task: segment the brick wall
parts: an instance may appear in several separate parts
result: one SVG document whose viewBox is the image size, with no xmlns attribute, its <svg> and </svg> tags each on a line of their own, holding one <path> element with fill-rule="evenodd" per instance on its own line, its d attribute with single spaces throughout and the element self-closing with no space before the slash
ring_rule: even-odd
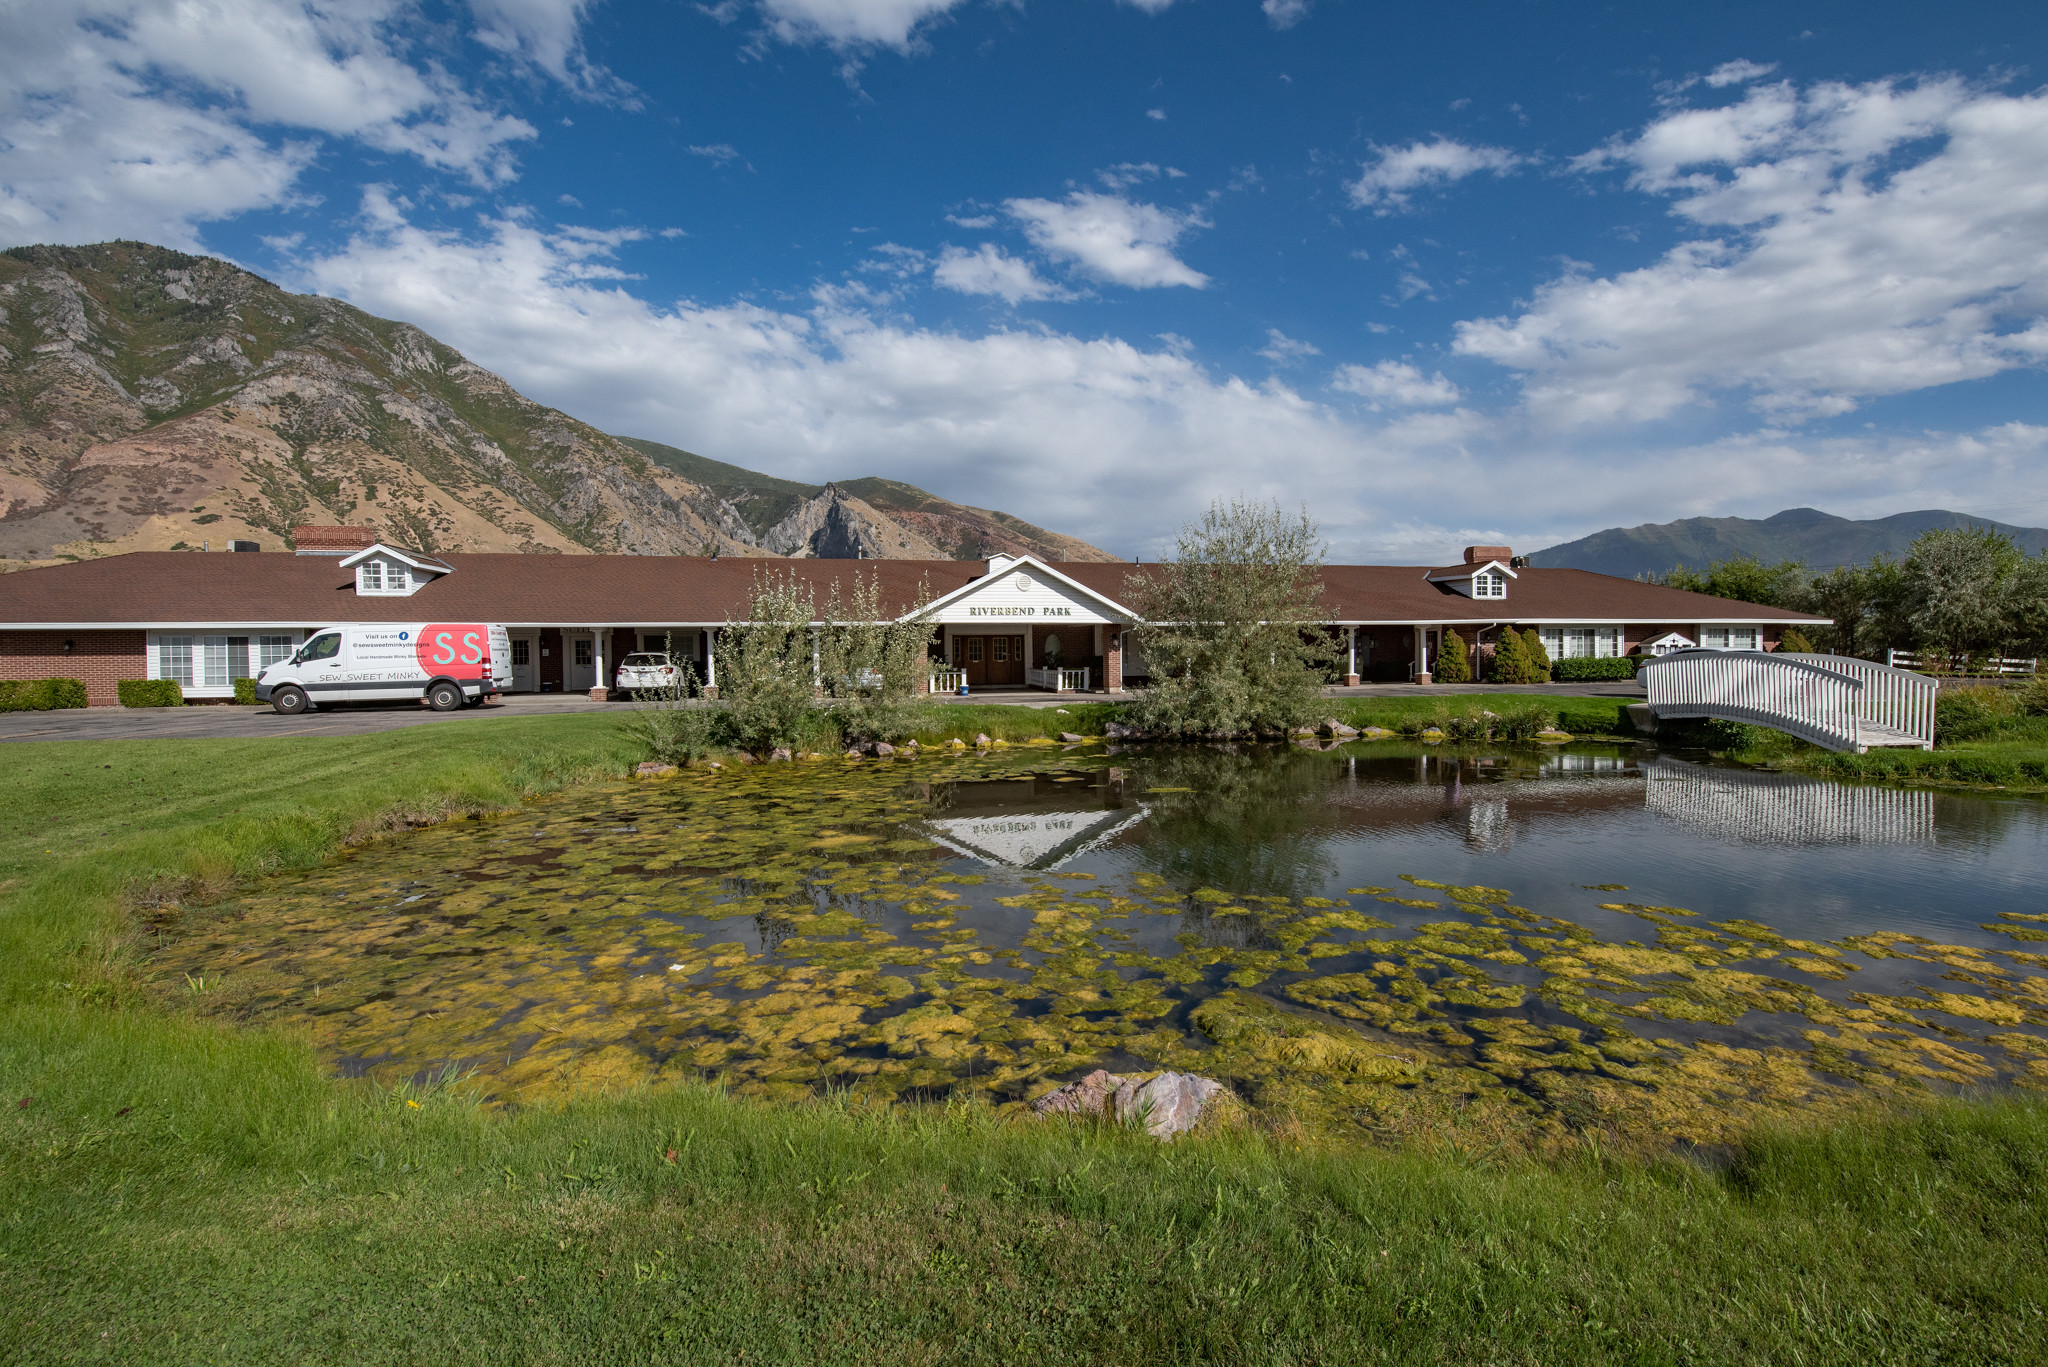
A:
<svg viewBox="0 0 2048 1367">
<path fill-rule="evenodd" d="M 119 680 L 146 678 L 146 634 L 140 630 L 76 630 L 72 631 L 0 633 L 0 679 L 23 681 L 57 677 L 80 679 L 85 684 L 91 706 L 117 706 L 116 685 Z"/>
</svg>

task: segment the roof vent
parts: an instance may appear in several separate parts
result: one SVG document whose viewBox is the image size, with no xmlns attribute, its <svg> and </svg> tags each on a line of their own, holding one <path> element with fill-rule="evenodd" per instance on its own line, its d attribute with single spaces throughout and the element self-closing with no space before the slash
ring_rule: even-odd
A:
<svg viewBox="0 0 2048 1367">
<path fill-rule="evenodd" d="M 1511 547 L 1501 546 L 1471 545 L 1463 549 L 1463 563 L 1470 565 L 1484 564 L 1490 561 L 1510 562 L 1513 558 Z"/>
<path fill-rule="evenodd" d="M 301 555 L 351 555 L 378 543 L 376 528 L 361 526 L 299 526 L 293 530 L 293 542 L 297 553 Z"/>
</svg>

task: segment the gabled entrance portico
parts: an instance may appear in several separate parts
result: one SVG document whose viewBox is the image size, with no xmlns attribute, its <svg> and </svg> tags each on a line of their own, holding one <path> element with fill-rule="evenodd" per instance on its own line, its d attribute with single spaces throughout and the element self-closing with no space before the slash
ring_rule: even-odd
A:
<svg viewBox="0 0 2048 1367">
<path fill-rule="evenodd" d="M 1129 608 L 1031 557 L 992 556 L 987 574 L 933 601 L 923 612 L 937 627 L 928 685 L 935 692 L 955 692 L 960 688 L 1038 688 L 1056 691 L 1122 691 L 1124 634 L 1138 619 Z"/>
</svg>

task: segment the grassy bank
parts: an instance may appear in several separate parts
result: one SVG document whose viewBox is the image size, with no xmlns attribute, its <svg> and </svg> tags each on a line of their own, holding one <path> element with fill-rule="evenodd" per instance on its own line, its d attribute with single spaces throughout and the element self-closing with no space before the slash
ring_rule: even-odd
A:
<svg viewBox="0 0 2048 1367">
<path fill-rule="evenodd" d="M 1467 715 L 1483 711 L 1503 712 L 1535 706 L 1556 714 L 1559 728 L 1578 736 L 1636 736 L 1626 714 L 1627 698 L 1555 696 L 1527 693 L 1487 693 L 1433 696 L 1421 689 L 1413 696 L 1332 699 L 1330 715 L 1361 729 L 1369 724 L 1397 730 L 1404 721 L 1434 717 L 1443 713 Z"/>
<path fill-rule="evenodd" d="M 1489 1362 L 2030 1361 L 2048 1332 L 2048 1110 L 2034 1103 L 1943 1104 L 1877 1113 L 1857 1127 L 1757 1135 L 1723 1156 L 1546 1164 L 1428 1144 L 1405 1150 L 1320 1149 L 1240 1129 L 1161 1148 L 1112 1128 L 1008 1124 L 975 1107 L 764 1107 L 697 1086 L 600 1096 L 509 1114 L 475 1108 L 459 1089 L 383 1092 L 324 1076 L 302 1041 L 165 1014 L 119 989 L 139 889 L 197 897 L 264 870 L 331 857 L 345 840 L 618 772 L 631 760 L 612 717 L 469 720 L 345 740 L 18 744 L 0 800 L 0 1192 L 0 1343 L 10 1361 L 282 1362 L 999 1361 Z"/>
</svg>

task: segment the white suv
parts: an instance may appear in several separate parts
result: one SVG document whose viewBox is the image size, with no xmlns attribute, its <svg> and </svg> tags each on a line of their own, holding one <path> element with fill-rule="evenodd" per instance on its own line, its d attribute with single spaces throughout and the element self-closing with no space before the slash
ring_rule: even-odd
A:
<svg viewBox="0 0 2048 1367">
<path fill-rule="evenodd" d="M 672 664 L 668 655 L 661 653 L 635 653 L 626 656 L 619 666 L 615 678 L 615 687 L 619 692 L 632 695 L 644 690 L 654 690 L 676 687 L 683 682 L 682 670 Z"/>
</svg>

